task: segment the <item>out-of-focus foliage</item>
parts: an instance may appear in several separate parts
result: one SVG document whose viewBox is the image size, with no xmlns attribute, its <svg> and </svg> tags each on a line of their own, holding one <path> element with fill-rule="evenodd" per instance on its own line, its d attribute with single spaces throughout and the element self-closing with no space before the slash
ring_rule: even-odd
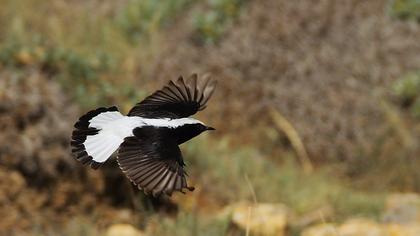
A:
<svg viewBox="0 0 420 236">
<path fill-rule="evenodd" d="M 394 83 L 393 89 L 402 107 L 409 110 L 414 117 L 420 118 L 420 72 L 413 72 L 407 74 L 400 79 Z"/>
<path fill-rule="evenodd" d="M 12 67 L 16 69 L 24 67 L 36 67 L 58 80 L 75 95 L 76 99 L 82 104 L 88 106 L 95 104 L 101 104 L 105 98 L 113 93 L 110 82 L 106 81 L 99 82 L 102 75 L 110 73 L 110 69 L 113 65 L 112 59 L 105 53 L 99 53 L 90 57 L 83 56 L 76 52 L 68 49 L 57 47 L 49 47 L 41 42 L 33 45 L 27 45 L 17 42 L 4 45 L 0 50 L 0 62 L 3 66 Z"/>
<path fill-rule="evenodd" d="M 143 36 L 144 37 L 151 33 L 156 32 L 156 30 L 169 22 L 179 14 L 184 17 L 181 13 L 190 3 L 195 2 L 192 0 L 165 0 L 161 1 L 147 0 L 129 0 L 128 2 L 118 14 L 117 19 L 118 24 L 132 42 L 138 41 L 139 37 Z"/>
<path fill-rule="evenodd" d="M 325 161 L 334 162 L 338 160 L 349 162 L 360 158 L 367 160 L 382 136 L 383 129 L 389 125 L 381 105 L 381 100 L 387 100 L 392 82 L 408 71 L 418 68 L 419 60 L 418 39 L 420 35 L 417 24 L 401 22 L 390 17 L 384 9 L 390 5 L 377 1 L 345 1 L 338 4 L 334 1 L 323 1 L 312 5 L 304 1 L 269 1 L 259 2 L 251 1 L 243 5 L 242 13 L 217 44 L 191 46 L 191 32 L 170 31 L 176 39 L 176 44 L 169 40 L 160 56 L 153 74 L 163 82 L 174 71 L 189 73 L 189 68 L 210 69 L 216 77 L 220 78 L 223 85 L 219 87 L 214 100 L 219 106 L 209 106 L 207 111 L 217 126 L 230 133 L 234 133 L 242 138 L 234 140 L 241 144 L 261 145 L 268 150 L 287 144 L 281 142 L 283 135 L 272 136 L 272 122 L 268 114 L 269 109 L 274 108 L 292 123 L 304 144 L 309 156 L 316 162 Z M 254 128 L 248 129 L 250 123 Z"/>
<path fill-rule="evenodd" d="M 105 52 L 98 52 L 90 56 L 83 55 L 70 49 L 49 46 L 45 43 L 37 41 L 34 45 L 28 45 L 17 42 L 4 45 L 0 49 L 0 64 L 7 67 L 11 67 L 17 70 L 24 67 L 36 67 L 53 78 L 58 80 L 75 98 L 83 107 L 91 107 L 92 105 L 105 104 L 114 97 L 122 96 L 136 100 L 140 93 L 136 92 L 134 88 L 123 82 L 117 83 L 103 78 L 111 75 L 117 71 L 116 67 L 116 63 L 111 55 Z M 114 90 L 113 88 L 116 83 L 120 88 L 120 90 Z"/>
<path fill-rule="evenodd" d="M 87 20 L 90 13 L 88 9 L 83 9 L 72 19 L 72 23 L 86 26 L 69 35 L 64 35 L 63 28 L 59 28 L 56 24 L 68 24 L 66 12 L 67 3 L 61 2 L 49 5 L 45 2 L 32 5 L 33 1 L 16 1 L 5 2 L 5 8 L 12 12 L 4 11 L 0 15 L 2 21 L 8 23 L 0 31 L 3 36 L 0 45 L 0 66 L 17 69 L 27 67 L 36 67 L 50 77 L 59 81 L 72 96 L 84 107 L 106 104 L 116 99 L 125 97 L 129 102 L 135 102 L 138 98 L 143 96 L 143 90 L 136 89 L 125 80 L 118 80 L 118 76 L 123 76 L 133 69 L 133 54 L 124 53 L 129 46 L 128 40 L 121 36 L 121 30 L 113 19 L 109 20 L 106 15 L 110 12 L 100 9 L 96 20 L 103 22 L 97 27 L 96 22 Z M 30 6 L 39 11 L 51 11 L 62 12 L 61 17 L 51 16 L 53 24 L 43 24 L 43 20 L 31 14 Z"/>
<path fill-rule="evenodd" d="M 35 70 L 22 70 L 18 73 L 7 71 L 0 72 L 0 95 L 1 99 L 0 108 L 0 121 L 2 132 L 0 136 L 1 143 L 7 143 L 9 139 L 14 141 L 8 144 L 0 147 L 1 157 L 0 164 L 7 167 L 19 169 L 23 175 L 30 177 L 31 184 L 48 186 L 49 181 L 61 173 L 63 174 L 75 167 L 66 156 L 67 152 L 67 138 L 64 134 L 70 132 L 71 128 L 67 125 L 75 117 L 76 107 L 65 97 L 61 95 L 62 91 L 60 87 L 55 84 L 50 85 L 45 77 Z"/>
<path fill-rule="evenodd" d="M 222 35 L 239 15 L 241 8 L 246 2 L 246 0 L 207 0 L 207 6 L 205 10 L 201 12 L 196 12 L 193 17 L 194 21 L 194 26 L 200 40 L 204 41 L 206 43 L 215 43 Z"/>
<path fill-rule="evenodd" d="M 359 193 L 349 188 L 341 181 L 337 182 L 326 175 L 327 169 L 319 170 L 316 174 L 308 175 L 302 173 L 301 168 L 296 162 L 293 155 L 288 154 L 282 156 L 282 165 L 278 165 L 280 161 L 268 160 L 258 151 L 252 148 L 244 148 L 233 150 L 229 150 L 229 141 L 225 139 L 215 143 L 205 138 L 193 140 L 184 147 L 188 167 L 189 166 L 198 167 L 190 170 L 199 189 L 205 190 L 205 197 L 220 204 L 239 201 L 245 199 L 253 202 L 253 191 L 257 200 L 263 202 L 282 202 L 295 209 L 299 214 L 327 205 L 332 204 L 337 211 L 337 218 L 353 214 L 358 214 L 368 216 L 378 216 L 383 204 L 381 195 Z M 208 170 L 204 176 L 200 174 L 201 170 Z M 205 152 L 211 148 L 212 152 Z"/>
<path fill-rule="evenodd" d="M 207 236 L 220 235 L 228 235 L 229 231 L 230 220 L 226 217 L 222 217 L 218 218 L 213 215 L 208 216 L 204 215 L 198 215 L 191 212 L 185 211 L 187 212 L 181 212 L 175 219 L 165 218 L 157 218 L 152 219 L 150 234 L 155 235 L 167 236 L 174 235 L 181 235 L 185 236 L 192 235 L 203 235 Z"/>
<path fill-rule="evenodd" d="M 2 131 L 0 135 L 0 219 L 0 234 L 4 235 L 17 234 L 34 230 L 40 230 L 44 232 L 51 230 L 64 218 L 71 217 L 78 214 L 82 211 L 95 209 L 102 213 L 107 206 L 100 199 L 106 190 L 104 175 L 100 172 L 88 172 L 70 157 L 69 138 L 72 128 L 72 124 L 78 115 L 77 105 L 65 96 L 63 90 L 58 83 L 51 82 L 43 73 L 33 68 L 23 68 L 12 70 L 2 68 L 0 75 L 0 127 Z"/>
<path fill-rule="evenodd" d="M 420 1 L 418 0 L 393 0 L 392 10 L 393 14 L 401 18 L 406 19 L 411 19 L 415 20 L 420 21 Z"/>
</svg>

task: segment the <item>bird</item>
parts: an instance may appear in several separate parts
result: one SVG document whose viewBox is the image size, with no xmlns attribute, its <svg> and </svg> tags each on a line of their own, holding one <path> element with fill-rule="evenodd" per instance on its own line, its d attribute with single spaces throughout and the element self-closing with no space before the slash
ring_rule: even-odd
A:
<svg viewBox="0 0 420 236">
<path fill-rule="evenodd" d="M 74 157 L 84 165 L 89 166 L 94 169 L 99 169 L 115 152 L 118 165 L 127 178 L 135 185 L 146 194 L 158 197 L 162 195 L 171 196 L 173 192 L 186 193 L 186 190 L 194 191 L 194 187 L 188 185 L 186 179 L 187 175 L 183 158 L 179 145 L 180 145 L 206 131 L 215 130 L 215 128 L 205 125 L 202 121 L 189 117 L 200 111 L 204 110 L 215 89 L 217 81 L 207 74 L 199 77 L 196 73 L 185 79 L 181 76 L 176 80 L 172 80 L 161 89 L 156 91 L 137 104 L 124 116 L 116 106 L 97 108 L 86 113 L 75 123 L 71 138 L 71 150 Z"/>
</svg>

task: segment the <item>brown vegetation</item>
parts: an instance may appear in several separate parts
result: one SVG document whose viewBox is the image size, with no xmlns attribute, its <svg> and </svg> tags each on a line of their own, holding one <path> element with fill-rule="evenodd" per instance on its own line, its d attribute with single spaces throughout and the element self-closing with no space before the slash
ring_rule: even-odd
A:
<svg viewBox="0 0 420 236">
<path fill-rule="evenodd" d="M 311 157 L 320 160 L 347 160 L 366 157 L 372 150 L 377 140 L 384 135 L 382 129 L 386 122 L 380 101 L 388 99 L 390 84 L 408 71 L 418 69 L 420 64 L 419 25 L 400 21 L 389 17 L 387 1 L 362 1 L 358 0 L 341 2 L 330 0 L 314 1 L 250 1 L 241 16 L 217 45 L 198 45 L 194 43 L 192 31 L 188 29 L 188 20 L 182 21 L 167 34 L 161 44 L 166 48 L 163 53 L 156 57 L 155 69 L 148 76 L 160 78 L 162 82 L 176 73 L 186 74 L 193 68 L 197 71 L 209 71 L 220 80 L 221 85 L 217 95 L 216 106 L 212 107 L 211 119 L 221 130 L 240 136 L 240 142 L 253 143 L 261 139 L 266 140 L 263 128 L 256 132 L 259 123 L 268 123 L 268 107 L 276 107 L 287 119 L 292 121 L 308 149 Z"/>
</svg>

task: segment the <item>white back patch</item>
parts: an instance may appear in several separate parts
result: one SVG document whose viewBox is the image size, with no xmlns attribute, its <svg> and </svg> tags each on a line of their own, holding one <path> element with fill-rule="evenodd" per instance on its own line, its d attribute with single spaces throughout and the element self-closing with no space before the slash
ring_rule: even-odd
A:
<svg viewBox="0 0 420 236">
<path fill-rule="evenodd" d="M 141 126 L 152 126 L 161 127 L 176 128 L 183 125 L 188 124 L 201 124 L 205 125 L 202 122 L 193 118 L 187 118 L 173 119 L 165 118 L 157 119 L 153 119 L 141 118 L 141 119 L 144 124 L 144 125 Z"/>
<path fill-rule="evenodd" d="M 115 152 L 126 137 L 133 136 L 133 130 L 137 127 L 149 126 L 175 128 L 187 124 L 204 124 L 200 121 L 192 118 L 171 119 L 167 118 L 155 119 L 151 119 L 134 116 L 125 116 L 117 111 L 110 112 L 101 113 L 90 120 L 89 119 L 90 125 L 88 126 L 100 129 L 99 134 L 87 136 L 84 145 L 87 153 L 91 156 L 93 160 L 100 163 L 104 162 Z"/>
</svg>

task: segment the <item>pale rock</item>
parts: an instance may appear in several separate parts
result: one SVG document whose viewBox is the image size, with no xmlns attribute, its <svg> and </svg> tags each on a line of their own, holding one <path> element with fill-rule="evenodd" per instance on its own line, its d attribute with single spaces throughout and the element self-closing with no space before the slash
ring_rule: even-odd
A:
<svg viewBox="0 0 420 236">
<path fill-rule="evenodd" d="M 313 226 L 312 226 L 304 230 L 301 234 L 301 236 L 337 236 L 338 232 L 336 227 L 334 224 L 328 223 L 325 223 Z"/>
<path fill-rule="evenodd" d="M 366 219 L 352 219 L 347 221 L 341 225 L 337 226 L 333 224 L 329 223 L 325 223 L 309 227 L 302 232 L 301 236 L 391 236 L 386 229 L 379 224 L 373 221 Z"/>
<path fill-rule="evenodd" d="M 390 235 L 393 236 L 419 236 L 420 234 L 420 225 L 418 224 L 406 224 L 402 225 L 398 224 L 390 224 L 385 226 L 387 228 Z"/>
<path fill-rule="evenodd" d="M 302 232 L 301 236 L 392 236 L 388 232 L 386 228 L 383 227 L 379 224 L 373 221 L 366 219 L 351 219 L 339 226 L 329 223 L 325 223 L 309 227 Z"/>
<path fill-rule="evenodd" d="M 383 217 L 384 222 L 389 223 L 397 223 L 401 224 L 416 223 L 420 223 L 420 195 L 413 193 L 396 193 L 391 195 L 387 197 L 386 202 L 385 209 L 386 207 L 385 213 Z"/>
<path fill-rule="evenodd" d="M 146 235 L 144 233 L 133 226 L 129 224 L 114 224 L 109 227 L 106 232 L 106 236 L 142 236 Z"/>
<path fill-rule="evenodd" d="M 291 223 L 292 227 L 305 228 L 306 226 L 318 224 L 321 225 L 325 225 L 326 220 L 331 219 L 333 219 L 334 215 L 334 208 L 330 205 L 325 205 L 321 207 L 310 212 L 308 212 L 301 216 L 295 219 Z M 324 223 L 323 224 L 319 224 L 320 223 Z"/>
<path fill-rule="evenodd" d="M 384 227 L 383 227 L 379 224 L 371 220 L 367 219 L 350 219 L 338 227 L 338 235 L 343 236 L 391 236 Z"/>
<path fill-rule="evenodd" d="M 240 228 L 245 231 L 248 229 L 252 235 L 261 235 L 268 236 L 272 235 L 281 236 L 285 235 L 290 211 L 286 206 L 282 204 L 260 203 L 255 204 L 242 202 L 229 207 L 228 208 L 232 216 L 232 222 Z"/>
</svg>

